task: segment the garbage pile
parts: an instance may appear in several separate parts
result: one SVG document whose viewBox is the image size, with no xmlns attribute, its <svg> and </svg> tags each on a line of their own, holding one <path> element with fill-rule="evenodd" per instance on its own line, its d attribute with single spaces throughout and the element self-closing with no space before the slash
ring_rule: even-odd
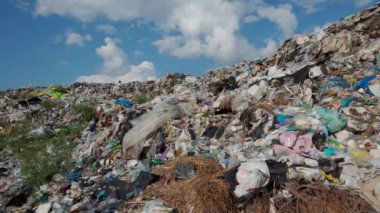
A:
<svg viewBox="0 0 380 213">
<path fill-rule="evenodd" d="M 80 118 L 72 114 L 71 107 L 78 103 L 92 100 L 96 116 L 90 117 L 88 125 L 75 140 L 76 146 L 72 154 L 73 168 L 65 173 L 56 174 L 29 196 L 20 200 L 21 193 L 13 192 L 14 197 L 1 202 L 2 211 L 33 210 L 39 213 L 60 212 L 258 212 L 380 212 L 380 29 L 380 3 L 373 7 L 346 18 L 312 35 L 299 35 L 286 41 L 271 58 L 258 61 L 248 61 L 211 71 L 200 78 L 171 73 L 160 80 L 147 82 L 134 82 L 127 84 L 86 84 L 78 83 L 64 87 L 35 88 L 29 89 L 36 95 L 28 99 L 18 100 L 21 89 L 0 92 L 0 119 L 12 123 L 23 119 L 31 114 L 46 110 L 41 104 L 45 99 L 56 99 L 61 103 L 43 123 L 53 131 Z M 18 159 L 8 157 L 0 162 L 0 193 L 10 196 L 6 181 L 22 181 Z M 35 134 L 45 134 L 45 128 L 33 130 Z M 0 133 L 6 135 L 9 130 L 1 125 Z"/>
</svg>

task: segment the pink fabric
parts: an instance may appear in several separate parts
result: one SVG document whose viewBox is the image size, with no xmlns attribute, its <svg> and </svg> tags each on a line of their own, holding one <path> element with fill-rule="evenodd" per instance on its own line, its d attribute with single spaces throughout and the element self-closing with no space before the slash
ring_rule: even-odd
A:
<svg viewBox="0 0 380 213">
<path fill-rule="evenodd" d="M 275 154 L 279 156 L 288 155 L 286 156 L 297 155 L 297 152 L 293 150 L 283 146 L 277 144 L 273 144 L 272 147 L 274 151 Z"/>
<path fill-rule="evenodd" d="M 282 133 L 280 136 L 280 141 L 285 147 L 290 148 L 294 150 L 299 154 L 304 153 L 308 153 L 312 152 L 315 148 L 312 142 L 312 138 L 313 134 L 312 133 L 308 133 L 303 135 L 301 135 L 301 133 L 297 131 L 289 131 Z"/>
</svg>

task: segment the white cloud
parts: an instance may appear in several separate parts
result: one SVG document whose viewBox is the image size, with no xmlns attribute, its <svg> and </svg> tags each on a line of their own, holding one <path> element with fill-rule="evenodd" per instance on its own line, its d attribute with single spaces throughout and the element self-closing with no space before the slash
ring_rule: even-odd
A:
<svg viewBox="0 0 380 213">
<path fill-rule="evenodd" d="M 271 39 L 267 39 L 266 42 L 266 47 L 263 47 L 263 48 L 259 50 L 260 55 L 265 57 L 270 56 L 275 52 L 279 45 L 275 41 Z"/>
<path fill-rule="evenodd" d="M 101 46 L 96 49 L 96 53 L 103 59 L 103 65 L 100 73 L 95 75 L 83 76 L 78 77 L 77 81 L 82 82 L 107 83 L 122 81 L 123 82 L 137 81 L 156 80 L 155 66 L 150 61 L 145 61 L 138 65 L 131 65 L 125 52 L 119 47 L 114 39 L 108 37 L 104 39 L 106 44 Z"/>
<path fill-rule="evenodd" d="M 63 16 L 72 16 L 84 22 L 89 22 L 98 17 L 105 17 L 110 20 L 114 21 L 131 20 L 142 18 L 152 21 L 162 19 L 167 16 L 167 12 L 183 2 L 176 0 L 165 0 L 161 1 L 141 0 L 106 0 L 108 1 L 101 0 L 97 1 L 89 0 L 67 0 L 63 1 L 49 0 L 38 0 L 35 9 L 35 14 L 40 15 L 47 16 L 51 14 L 57 14 Z"/>
<path fill-rule="evenodd" d="M 113 26 L 109 24 L 103 24 L 101 25 L 97 25 L 96 29 L 99 31 L 101 31 L 109 35 L 115 34 L 117 31 L 117 29 Z"/>
<path fill-rule="evenodd" d="M 56 35 L 49 36 L 48 38 L 48 42 L 52 44 L 57 44 L 61 43 L 64 39 L 64 36 L 60 34 L 56 34 Z"/>
<path fill-rule="evenodd" d="M 248 16 L 244 18 L 244 22 L 247 23 L 252 23 L 258 21 L 260 18 L 258 16 L 248 15 Z"/>
<path fill-rule="evenodd" d="M 278 36 L 278 38 L 288 37 L 292 35 L 297 26 L 297 20 L 295 15 L 293 14 L 291 5 L 283 4 L 277 6 L 267 4 L 262 0 L 195 0 L 191 1 L 173 0 L 163 0 L 159 1 L 143 0 L 109 0 L 105 1 L 75 0 L 56 1 L 50 0 L 38 0 L 34 11 L 38 15 L 47 16 L 51 14 L 55 14 L 74 17 L 83 22 L 91 22 L 98 18 L 107 19 L 111 21 L 136 21 L 139 23 L 152 23 L 155 27 L 163 36 L 152 43 L 156 46 L 161 53 L 166 53 L 176 57 L 184 58 L 204 56 L 218 61 L 227 63 L 242 59 L 248 59 L 260 53 L 247 39 L 240 34 L 240 28 L 243 23 L 249 23 L 263 19 L 268 19 L 278 26 L 282 36 Z"/>
<path fill-rule="evenodd" d="M 152 62 L 144 61 L 139 65 L 135 66 L 131 66 L 131 70 L 128 72 L 122 75 L 118 76 L 112 76 L 105 74 L 98 74 L 86 76 L 82 76 L 78 77 L 76 81 L 79 82 L 103 83 L 115 83 L 120 81 L 124 83 L 130 82 L 133 81 L 141 81 L 156 80 L 157 78 L 155 74 L 155 68 Z"/>
<path fill-rule="evenodd" d="M 356 7 L 361 7 L 366 6 L 374 0 L 354 0 L 353 2 Z"/>
<path fill-rule="evenodd" d="M 13 2 L 14 6 L 21 10 L 26 11 L 32 10 L 31 9 L 32 6 L 31 3 L 25 0 L 10 0 L 12 4 Z"/>
<path fill-rule="evenodd" d="M 166 52 L 174 56 L 182 58 L 204 56 L 212 58 L 221 61 L 234 61 L 243 57 L 252 55 L 254 51 L 253 47 L 248 43 L 246 39 L 238 35 L 239 26 L 239 22 L 245 11 L 244 4 L 237 1 L 234 2 L 221 0 L 213 0 L 209 1 L 195 1 L 195 3 L 190 3 L 179 5 L 173 10 L 165 23 L 164 29 L 174 33 L 180 31 L 180 35 L 168 35 L 152 43 L 159 48 L 159 52 Z"/>
<path fill-rule="evenodd" d="M 330 26 L 330 25 L 334 23 L 332 22 L 328 22 L 324 24 L 319 26 L 315 26 L 312 32 L 309 32 L 313 34 L 317 34 L 319 33 L 323 30 Z"/>
<path fill-rule="evenodd" d="M 140 51 L 137 50 L 133 52 L 134 55 L 139 57 L 144 55 L 144 53 Z"/>
<path fill-rule="evenodd" d="M 120 75 L 130 70 L 130 65 L 127 56 L 122 49 L 117 46 L 116 41 L 112 39 L 107 37 L 105 40 L 105 45 L 101 46 L 96 49 L 96 53 L 103 59 L 103 66 L 102 71 L 104 74 L 115 75 Z"/>
<path fill-rule="evenodd" d="M 309 14 L 317 11 L 320 9 L 320 5 L 329 3 L 329 1 L 327 0 L 291 0 L 291 2 L 305 9 L 305 13 Z M 356 7 L 358 8 L 369 5 L 374 0 L 339 0 L 338 3 L 345 4 L 352 4 Z"/>
<path fill-rule="evenodd" d="M 84 46 L 84 42 L 93 40 L 92 39 L 92 36 L 90 34 L 82 35 L 78 33 L 74 32 L 71 32 L 67 33 L 65 44 L 68 46 L 76 45 L 79 46 Z"/>
<path fill-rule="evenodd" d="M 177 35 L 165 36 L 161 39 L 152 43 L 159 48 L 159 52 L 166 52 L 174 56 L 182 58 L 204 56 L 225 62 L 232 62 L 241 59 L 249 59 L 256 55 L 261 54 L 261 52 L 257 50 L 243 37 L 238 34 L 240 23 L 244 17 L 245 21 L 254 21 L 252 17 L 260 17 L 251 15 L 246 16 L 247 12 L 247 5 L 241 2 L 219 1 L 218 2 L 202 1 L 206 3 L 192 4 L 184 4 L 175 10 L 167 23 L 166 28 L 170 30 L 176 29 L 183 34 Z M 260 3 L 254 8 L 256 13 L 262 18 L 267 18 L 271 21 L 279 25 L 280 30 L 287 36 L 292 35 L 297 25 L 297 19 L 291 12 L 292 7 L 289 5 L 282 5 L 275 7 Z M 269 13 L 277 14 L 276 17 Z"/>
<path fill-rule="evenodd" d="M 320 4 L 324 3 L 328 0 L 292 0 L 292 2 L 299 6 L 303 7 L 304 8 L 306 13 L 309 14 L 317 11 Z"/>
<path fill-rule="evenodd" d="M 298 24 L 296 16 L 292 13 L 292 6 L 288 4 L 283 4 L 276 7 L 270 6 L 262 7 L 257 11 L 258 15 L 264 18 L 266 18 L 277 24 L 286 37 L 288 37 L 292 36 Z"/>
</svg>

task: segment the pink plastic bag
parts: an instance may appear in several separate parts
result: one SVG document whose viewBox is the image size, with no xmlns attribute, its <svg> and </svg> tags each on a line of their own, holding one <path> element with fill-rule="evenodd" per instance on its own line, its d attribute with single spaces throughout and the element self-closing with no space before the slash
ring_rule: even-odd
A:
<svg viewBox="0 0 380 213">
<path fill-rule="evenodd" d="M 313 134 L 311 133 L 303 134 L 303 135 L 298 131 L 289 131 L 282 133 L 280 136 L 280 141 L 285 147 L 290 148 L 296 151 L 297 153 L 302 154 L 306 154 L 312 152 L 315 148 L 314 144 L 313 146 L 312 140 Z"/>
</svg>

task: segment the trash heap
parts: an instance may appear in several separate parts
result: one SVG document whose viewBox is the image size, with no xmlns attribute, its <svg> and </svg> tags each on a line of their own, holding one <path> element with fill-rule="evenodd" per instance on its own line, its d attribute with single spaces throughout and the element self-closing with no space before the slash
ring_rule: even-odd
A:
<svg viewBox="0 0 380 213">
<path fill-rule="evenodd" d="M 25 196 L 25 185 L 21 184 L 19 188 L 5 187 L 7 181 L 23 181 L 19 171 L 22 167 L 16 158 L 8 157 L 0 161 L 0 195 L 6 194 L 10 198 L 3 200 L 0 206 L 3 211 L 32 210 L 39 213 L 58 212 L 249 212 L 376 212 L 380 210 L 380 4 L 346 18 L 312 35 L 298 35 L 286 41 L 271 58 L 255 61 L 246 61 L 209 72 L 200 78 L 172 73 L 157 81 L 122 84 L 88 84 L 78 83 L 64 87 L 54 86 L 47 88 L 28 88 L 37 95 L 26 100 L 15 100 L 21 90 L 8 90 L 0 93 L 0 119 L 13 123 L 43 109 L 40 102 L 45 99 L 56 99 L 62 103 L 44 123 L 45 127 L 49 122 L 51 131 L 80 119 L 69 110 L 74 104 L 88 100 L 96 100 L 93 105 L 96 113 L 81 134 L 73 140 L 76 145 L 72 155 L 73 168 L 65 173 L 57 173 L 39 188 Z M 44 134 L 43 128 L 32 130 L 37 134 Z M 10 131 L 5 126 L 0 129 L 3 135 Z"/>
</svg>

